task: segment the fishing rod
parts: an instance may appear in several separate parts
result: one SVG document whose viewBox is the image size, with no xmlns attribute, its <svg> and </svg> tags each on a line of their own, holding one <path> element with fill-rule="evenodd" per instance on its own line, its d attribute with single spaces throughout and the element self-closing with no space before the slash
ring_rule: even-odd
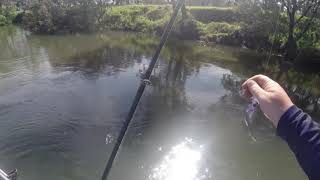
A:
<svg viewBox="0 0 320 180">
<path fill-rule="evenodd" d="M 146 86 L 149 84 L 151 75 L 154 68 L 156 64 L 162 49 L 164 46 L 169 36 L 180 9 L 184 3 L 184 0 L 179 0 L 174 9 L 172 16 L 163 33 L 159 44 L 147 70 L 143 76 L 141 82 L 134 99 L 129 112 L 122 127 L 119 135 L 113 148 L 110 156 L 107 162 L 107 164 L 104 170 L 101 180 L 107 180 L 108 177 L 112 168 L 112 166 L 125 136 L 131 121 L 136 111 L 137 107 L 144 92 Z"/>
<path fill-rule="evenodd" d="M 0 180 L 17 180 L 18 173 L 17 169 L 14 170 L 7 174 L 8 173 L 5 173 L 1 168 L 0 170 Z"/>
</svg>

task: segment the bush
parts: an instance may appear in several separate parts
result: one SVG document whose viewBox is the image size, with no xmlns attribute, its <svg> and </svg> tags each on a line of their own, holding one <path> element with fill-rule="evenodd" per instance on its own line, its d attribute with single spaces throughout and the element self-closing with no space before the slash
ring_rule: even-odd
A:
<svg viewBox="0 0 320 180">
<path fill-rule="evenodd" d="M 165 26 L 168 22 L 172 13 L 172 6 L 116 6 L 107 10 L 103 19 L 103 25 L 104 29 L 119 30 L 141 32 L 156 32 L 159 34 L 162 32 Z M 180 15 L 177 19 L 172 34 L 182 39 L 194 40 L 198 40 L 200 39 L 208 41 L 221 42 L 226 40 L 230 41 L 231 38 L 235 38 L 235 33 L 241 29 L 241 25 L 235 23 L 219 22 L 211 22 L 207 24 L 202 22 L 195 18 L 193 14 L 189 12 L 184 20 Z M 209 8 L 189 7 L 188 9 L 195 10 L 192 12 L 199 11 L 203 11 L 218 12 L 222 14 L 235 10 L 228 8 Z"/>
<path fill-rule="evenodd" d="M 17 24 L 21 24 L 23 22 L 23 18 L 25 14 L 25 12 L 19 12 L 13 20 L 12 23 Z"/>
<path fill-rule="evenodd" d="M 320 33 L 319 29 L 320 25 L 320 19 L 314 19 L 313 23 L 310 26 L 309 30 L 305 33 L 304 34 L 301 39 L 297 42 L 298 46 L 298 47 L 303 48 L 315 48 L 319 47 L 320 43 Z M 302 31 L 303 27 L 298 27 L 296 31 L 298 31 L 295 33 L 299 33 Z M 309 18 L 304 18 L 303 21 L 305 21 Z M 305 24 L 305 22 L 302 22 L 302 24 Z"/>
<path fill-rule="evenodd" d="M 236 31 L 240 30 L 240 28 L 241 28 L 239 24 L 231 24 L 223 22 L 212 22 L 208 24 L 207 24 L 206 28 L 206 32 L 210 34 L 222 33 L 231 34 L 235 32 Z"/>
<path fill-rule="evenodd" d="M 0 26 L 2 26 L 7 25 L 12 23 L 16 17 L 18 13 L 17 8 L 14 6 L 2 6 L 4 7 L 0 8 Z"/>
<path fill-rule="evenodd" d="M 193 17 L 197 20 L 204 23 L 217 22 L 229 22 L 229 23 L 233 22 L 237 22 L 239 21 L 238 17 L 240 17 L 238 12 L 236 9 L 232 8 L 227 8 L 209 7 L 190 7 L 186 8 L 188 9 Z"/>
<path fill-rule="evenodd" d="M 224 22 L 211 22 L 211 23 L 203 25 L 202 26 L 202 34 L 201 39 L 205 40 L 206 41 L 215 42 L 232 45 L 241 45 L 241 41 L 238 36 L 239 36 L 238 33 L 241 29 L 241 26 L 238 24 L 232 24 Z"/>
<path fill-rule="evenodd" d="M 3 26 L 7 24 L 7 18 L 5 16 L 1 15 L 0 16 L 0 26 Z"/>
<path fill-rule="evenodd" d="M 93 31 L 95 27 L 96 19 L 96 9 L 95 5 L 93 1 L 89 1 L 90 3 L 83 1 L 74 1 L 72 5 L 64 4 L 65 3 L 57 4 L 50 0 L 44 0 L 39 2 L 33 2 L 28 11 L 25 15 L 23 19 L 24 24 L 27 28 L 33 32 L 39 33 L 50 34 L 64 32 L 70 33 L 79 32 L 86 32 Z"/>
<path fill-rule="evenodd" d="M 133 6 L 121 6 L 113 7 L 107 10 L 103 18 L 102 22 L 102 26 L 104 29 L 119 30 L 130 31 L 147 32 L 160 31 L 166 23 L 170 16 L 171 12 L 171 8 L 164 6 L 137 6 L 131 5 Z"/>
<path fill-rule="evenodd" d="M 15 6 L 10 6 L 8 7 L 7 7 L 5 11 L 5 15 L 7 19 L 9 22 L 9 23 L 13 23 L 12 22 L 16 17 L 18 14 L 17 7 Z"/>
<path fill-rule="evenodd" d="M 167 9 L 164 9 L 161 7 L 158 8 L 151 8 L 146 14 L 147 18 L 153 21 L 155 21 L 161 19 L 165 16 L 166 16 L 167 12 L 171 11 Z M 168 8 L 170 7 L 166 7 L 164 8 Z"/>
<path fill-rule="evenodd" d="M 53 19 L 52 14 L 50 11 L 51 5 L 49 2 L 45 1 L 44 0 L 42 4 L 38 3 L 33 4 L 29 11 L 26 13 L 23 21 L 25 26 L 30 30 L 33 32 L 49 34 L 54 32 L 55 31 L 55 27 L 53 23 Z"/>
</svg>

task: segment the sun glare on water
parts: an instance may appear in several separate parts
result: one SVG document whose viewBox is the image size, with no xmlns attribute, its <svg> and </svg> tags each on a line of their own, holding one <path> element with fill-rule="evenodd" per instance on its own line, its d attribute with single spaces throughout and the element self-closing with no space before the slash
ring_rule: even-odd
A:
<svg viewBox="0 0 320 180">
<path fill-rule="evenodd" d="M 164 157 L 160 163 L 153 169 L 149 177 L 150 180 L 176 180 L 180 179 L 187 180 L 197 180 L 202 178 L 197 178 L 199 172 L 201 156 L 201 147 L 197 148 L 193 148 L 191 145 L 192 143 L 192 139 L 186 138 L 184 141 L 173 147 L 171 149 Z"/>
</svg>

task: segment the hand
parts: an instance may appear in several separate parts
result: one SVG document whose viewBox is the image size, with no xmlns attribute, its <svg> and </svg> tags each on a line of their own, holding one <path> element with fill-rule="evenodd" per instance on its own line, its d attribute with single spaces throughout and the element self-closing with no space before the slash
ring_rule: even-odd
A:
<svg viewBox="0 0 320 180">
<path fill-rule="evenodd" d="M 243 90 L 245 98 L 249 98 L 253 96 L 258 99 L 260 106 L 261 109 L 264 113 L 271 121 L 276 128 L 281 117 L 290 107 L 294 105 L 289 97 L 285 91 L 279 84 L 268 77 L 263 75 L 256 75 L 244 82 L 241 88 Z"/>
</svg>

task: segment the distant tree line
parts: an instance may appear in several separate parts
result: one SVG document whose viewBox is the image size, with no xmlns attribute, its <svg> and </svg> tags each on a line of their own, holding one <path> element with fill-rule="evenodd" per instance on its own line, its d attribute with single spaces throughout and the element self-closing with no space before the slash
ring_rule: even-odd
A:
<svg viewBox="0 0 320 180">
<path fill-rule="evenodd" d="M 227 6 L 235 2 L 232 0 L 185 0 L 186 5 L 201 6 Z M 123 4 L 171 4 L 178 0 L 110 0 L 109 2 L 112 4 L 118 5 Z"/>
<path fill-rule="evenodd" d="M 235 17 L 243 20 L 239 24 L 244 23 L 245 28 L 242 28 L 242 34 L 246 35 L 246 46 L 255 46 L 255 43 L 249 43 L 255 41 L 257 37 L 264 36 L 266 42 L 271 42 L 275 49 L 282 49 L 287 59 L 292 61 L 298 56 L 300 48 L 311 47 L 320 47 L 320 24 L 319 20 L 320 14 L 320 0 L 185 0 L 185 5 L 196 6 L 202 6 L 206 7 L 211 6 L 228 7 L 232 7 L 240 12 L 241 17 Z M 98 30 L 101 26 L 104 17 L 109 7 L 120 5 L 137 4 L 170 4 L 175 7 L 177 0 L 0 0 L 0 22 L 4 17 L 3 13 L 5 8 L 11 6 L 16 6 L 19 11 L 24 13 L 24 26 L 35 32 L 44 33 L 68 32 L 72 33 L 77 32 L 88 32 Z M 187 19 L 188 11 L 184 6 L 182 10 L 184 19 Z M 205 13 L 210 12 L 204 8 L 199 10 Z M 7 15 L 9 10 L 6 10 Z"/>
</svg>

